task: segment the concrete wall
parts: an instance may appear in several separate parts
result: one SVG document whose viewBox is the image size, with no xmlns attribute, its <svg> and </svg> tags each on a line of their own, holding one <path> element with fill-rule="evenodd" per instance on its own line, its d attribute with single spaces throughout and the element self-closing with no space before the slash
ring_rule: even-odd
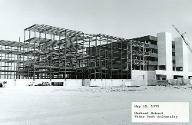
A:
<svg viewBox="0 0 192 125">
<path fill-rule="evenodd" d="M 175 41 L 175 61 L 176 67 L 183 67 L 183 42 L 181 38 L 176 38 Z"/>
<path fill-rule="evenodd" d="M 158 53 L 158 65 L 166 65 L 166 57 L 165 59 L 166 55 L 166 51 L 167 51 L 166 47 L 166 43 L 164 42 L 166 42 L 165 38 L 165 34 L 162 33 L 158 33 L 157 35 L 157 39 Z"/>
<path fill-rule="evenodd" d="M 175 40 L 176 46 L 175 44 L 176 50 L 175 49 L 176 61 L 176 66 L 178 66 L 183 67 L 183 75 L 185 79 L 188 79 L 189 73 L 190 72 L 192 72 L 192 53 L 188 46 L 186 44 L 183 40 L 183 39 L 179 37 L 180 38 L 176 38 Z"/>
<path fill-rule="evenodd" d="M 187 71 L 192 72 L 192 50 L 188 50 L 189 52 L 187 59 L 188 57 L 188 65 L 189 63 L 188 68 L 189 70 Z M 192 43 L 189 44 L 192 45 Z M 192 49 L 192 46 L 191 47 Z"/>
<path fill-rule="evenodd" d="M 104 80 L 98 79 L 94 80 L 86 79 L 85 80 L 79 79 L 51 79 L 53 80 L 47 79 L 34 79 L 36 80 L 30 79 L 1 79 L 0 81 L 2 84 L 5 80 L 6 82 L 5 86 L 8 87 L 21 87 L 30 85 L 34 85 L 41 84 L 43 82 L 47 82 L 51 84 L 51 82 L 61 82 L 65 83 L 62 85 L 66 88 L 78 88 L 83 86 L 81 85 L 88 86 L 97 86 L 104 87 L 121 86 L 134 86 L 143 85 L 143 80 L 141 80 L 141 82 L 137 81 L 135 81 L 128 79 L 102 79 Z M 140 83 L 142 82 L 142 84 Z"/>
<path fill-rule="evenodd" d="M 126 86 L 139 86 L 144 85 L 143 82 L 143 80 L 141 80 L 141 82 L 136 81 L 129 79 L 101 79 L 103 80 L 99 79 L 93 79 L 91 80 L 86 80 L 86 82 L 89 82 L 89 86 L 92 87 L 111 87 Z"/>
<path fill-rule="evenodd" d="M 62 81 L 64 81 L 64 86 L 68 88 L 78 88 L 82 86 L 82 79 L 67 79 Z"/>
<path fill-rule="evenodd" d="M 186 38 L 188 37 L 185 37 L 185 38 L 188 43 L 188 45 L 185 45 L 187 44 L 183 41 L 182 41 L 184 48 L 183 46 L 184 60 L 184 67 L 185 65 L 187 66 L 183 68 L 185 68 L 185 71 L 190 72 L 192 72 L 192 46 L 190 45 L 192 45 L 191 41 Z"/>
<path fill-rule="evenodd" d="M 187 45 L 186 45 L 182 39 L 183 38 L 176 38 L 175 41 L 176 44 L 177 42 L 176 46 L 177 50 L 176 48 L 176 54 L 175 52 L 176 56 L 176 67 L 178 64 L 179 63 L 182 68 L 183 66 L 183 71 L 186 72 L 190 71 L 189 70 L 189 66 L 188 68 L 189 64 L 189 60 L 188 62 L 189 58 L 188 57 L 189 53 L 189 49 Z"/>
<path fill-rule="evenodd" d="M 132 70 L 132 80 L 138 84 L 139 85 L 149 85 L 150 83 L 151 82 L 155 80 L 156 80 L 156 72 L 154 71 L 146 71 L 136 70 Z"/>
<path fill-rule="evenodd" d="M 172 36 L 171 34 L 166 32 L 161 32 L 163 33 L 158 33 L 157 36 L 158 43 L 157 41 L 158 47 L 158 65 L 166 65 L 166 68 L 167 74 L 166 74 L 168 79 L 172 79 L 172 76 L 170 72 L 172 71 L 173 64 L 172 63 Z"/>
</svg>

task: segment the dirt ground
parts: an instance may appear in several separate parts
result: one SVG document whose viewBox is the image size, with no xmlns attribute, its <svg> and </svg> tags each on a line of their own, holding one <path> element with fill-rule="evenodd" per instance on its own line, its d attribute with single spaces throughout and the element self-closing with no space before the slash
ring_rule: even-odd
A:
<svg viewBox="0 0 192 125">
<path fill-rule="evenodd" d="M 192 102 L 192 90 L 189 86 L 183 87 L 165 87 L 161 86 L 149 87 L 128 87 L 120 88 L 116 87 L 112 88 L 83 87 L 76 89 L 71 89 L 63 87 L 58 87 L 48 86 L 46 87 L 38 86 L 22 87 L 0 88 L 0 125 L 133 125 L 141 125 L 141 123 L 131 123 L 131 102 L 136 101 L 170 101 L 168 102 L 183 101 Z M 159 123 L 156 125 L 192 125 L 192 122 L 184 124 L 180 123 Z M 144 123 L 147 125 L 152 125 L 157 123 Z M 190 103 L 190 113 L 192 113 L 192 107 Z M 190 121 L 192 121 L 192 117 L 190 114 Z"/>
</svg>

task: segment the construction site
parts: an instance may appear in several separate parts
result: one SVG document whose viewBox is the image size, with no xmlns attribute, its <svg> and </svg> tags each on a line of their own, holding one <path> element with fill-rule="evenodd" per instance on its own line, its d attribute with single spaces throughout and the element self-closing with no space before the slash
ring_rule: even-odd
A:
<svg viewBox="0 0 192 125">
<path fill-rule="evenodd" d="M 158 33 L 157 36 L 149 36 L 151 35 L 136 38 L 128 39 L 102 34 L 89 34 L 78 31 L 46 25 L 35 24 L 24 29 L 24 41 L 11 41 L 1 40 L 0 43 L 1 50 L 0 51 L 0 79 L 28 79 L 32 80 L 39 79 L 50 79 L 48 80 L 57 79 L 79 79 L 84 80 L 86 79 L 91 80 L 116 79 L 129 80 L 140 81 L 140 85 L 144 83 L 148 84 L 149 81 L 160 80 L 178 79 L 179 78 L 189 79 L 192 77 L 190 61 L 190 57 L 191 53 L 188 45 L 182 35 L 176 39 L 172 39 L 171 34 L 166 32 Z"/>
<path fill-rule="evenodd" d="M 24 29 L 24 42 L 7 41 L 3 40 L 0 41 L 1 49 L 1 61 L 0 65 L 1 69 L 1 73 L 0 78 L 7 79 L 131 79 L 131 70 L 150 70 L 148 69 L 154 70 L 156 69 L 157 61 L 157 56 L 152 58 L 149 53 L 152 49 L 157 55 L 157 48 L 154 38 L 150 40 L 151 36 L 140 38 L 134 39 L 130 39 L 132 40 L 107 35 L 99 34 L 86 34 L 80 31 L 76 31 L 72 30 L 45 25 L 40 25 L 36 24 Z M 149 44 L 146 40 L 154 41 L 154 45 L 153 48 L 150 48 Z M 151 63 L 152 60 L 155 63 Z"/>
</svg>

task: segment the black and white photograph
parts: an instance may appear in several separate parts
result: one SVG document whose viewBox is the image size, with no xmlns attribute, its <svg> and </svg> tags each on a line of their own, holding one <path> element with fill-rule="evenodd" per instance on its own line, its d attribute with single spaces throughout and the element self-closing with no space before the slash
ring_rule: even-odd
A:
<svg viewBox="0 0 192 125">
<path fill-rule="evenodd" d="M 192 0 L 0 0 L 0 125 L 144 125 L 192 125 Z"/>
</svg>

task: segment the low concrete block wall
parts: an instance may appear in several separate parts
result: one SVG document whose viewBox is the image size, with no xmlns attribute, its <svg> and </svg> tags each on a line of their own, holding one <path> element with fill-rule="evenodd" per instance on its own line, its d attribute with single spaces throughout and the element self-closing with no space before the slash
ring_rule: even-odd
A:
<svg viewBox="0 0 192 125">
<path fill-rule="evenodd" d="M 34 80 L 33 82 L 33 79 L 16 79 L 16 86 L 25 86 L 33 84 Z"/>
<path fill-rule="evenodd" d="M 97 86 L 104 87 L 121 86 L 143 86 L 149 84 L 154 84 L 154 81 L 152 80 L 150 81 L 149 79 L 148 81 L 144 80 L 123 79 L 90 79 L 57 79 L 34 79 L 36 80 L 30 79 L 1 79 L 0 82 L 6 81 L 7 82 L 6 86 L 21 86 L 36 85 L 41 84 L 46 82 L 50 84 L 50 85 L 54 82 L 62 83 L 63 86 L 70 88 L 77 88 L 83 86 L 92 86 L 90 87 Z"/>
<path fill-rule="evenodd" d="M 64 81 L 64 86 L 68 88 L 78 88 L 82 86 L 82 79 L 67 79 L 65 80 Z"/>
<path fill-rule="evenodd" d="M 64 84 L 62 85 L 68 88 L 77 88 L 82 86 L 82 79 L 65 79 L 67 80 L 63 79 L 50 79 L 52 80 L 48 79 L 34 79 L 36 80 L 30 79 L 0 79 L 1 84 L 2 83 L 5 83 L 6 81 L 5 87 L 10 87 L 15 86 L 19 87 L 24 86 L 34 85 L 43 84 L 41 83 L 46 82 L 50 84 L 50 86 L 52 82 L 61 82 Z"/>
<path fill-rule="evenodd" d="M 101 79 L 96 79 L 94 80 L 89 80 L 88 83 L 89 81 L 88 85 L 92 86 L 93 88 L 93 86 L 106 87 L 125 86 L 140 86 L 144 85 L 145 81 L 141 80 L 137 80 L 125 79 L 107 79 L 99 80 Z"/>
</svg>

